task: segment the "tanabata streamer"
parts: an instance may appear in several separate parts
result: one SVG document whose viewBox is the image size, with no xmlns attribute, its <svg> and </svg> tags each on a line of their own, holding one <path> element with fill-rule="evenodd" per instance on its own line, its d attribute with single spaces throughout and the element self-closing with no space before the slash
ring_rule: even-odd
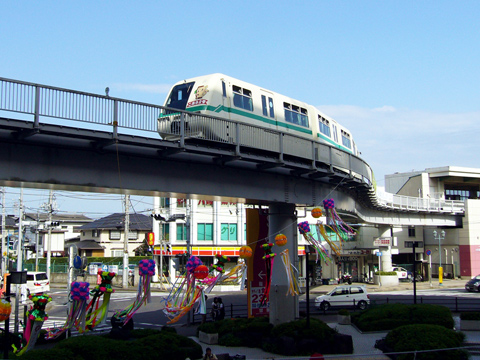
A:
<svg viewBox="0 0 480 360">
<path fill-rule="evenodd" d="M 323 246 L 319 240 L 314 238 L 310 231 L 310 227 L 307 221 L 298 224 L 298 228 L 300 232 L 307 242 L 316 248 L 317 256 L 320 256 L 327 265 L 330 260 L 331 262 L 331 257 L 328 252 L 326 248 Z"/>
<path fill-rule="evenodd" d="M 87 304 L 89 297 L 89 288 L 90 284 L 87 282 L 72 282 L 70 289 L 70 300 L 71 304 L 69 309 L 67 318 L 64 325 L 59 328 L 47 328 L 46 340 L 55 339 L 65 332 L 75 326 L 83 331 L 85 330 L 86 314 Z"/>
<path fill-rule="evenodd" d="M 150 259 L 145 259 L 140 261 L 139 266 L 139 270 L 140 280 L 138 285 L 137 294 L 135 301 L 128 307 L 121 311 L 117 311 L 113 316 L 122 321 L 124 325 L 129 321 L 138 310 L 141 306 L 151 301 L 151 280 L 155 272 L 155 264 L 154 260 Z"/>
<path fill-rule="evenodd" d="M 115 277 L 116 273 L 99 270 L 98 274 L 101 278 L 101 283 L 89 292 L 92 298 L 88 304 L 85 324 L 85 328 L 77 327 L 80 333 L 91 330 L 100 324 L 106 323 L 106 316 L 108 313 L 111 295 L 115 291 L 112 287 L 112 279 Z M 104 297 L 101 306 L 100 303 L 100 298 Z"/>
<path fill-rule="evenodd" d="M 294 273 L 294 271 L 298 272 L 293 265 L 290 260 L 289 253 L 289 251 L 290 250 L 286 249 L 280 253 L 286 272 L 287 277 L 289 285 L 286 295 L 299 295 L 300 293 L 298 282 L 296 277 Z"/>
<path fill-rule="evenodd" d="M 44 321 L 48 319 L 48 316 L 45 311 L 45 307 L 52 299 L 49 295 L 43 294 L 34 294 L 29 296 L 29 298 L 33 303 L 33 305 L 27 313 L 27 322 L 24 330 L 23 337 L 23 343 L 27 344 L 18 349 L 13 345 L 14 353 L 18 356 L 22 355 L 33 348 L 40 333 L 40 331 L 43 325 Z"/>
<path fill-rule="evenodd" d="M 265 261 L 266 277 L 266 285 L 264 291 L 260 300 L 260 305 L 265 306 L 269 300 L 269 296 L 271 284 L 271 278 L 272 274 L 271 271 L 273 267 L 274 259 L 276 254 L 272 252 L 273 243 L 267 243 L 262 245 L 262 248 L 266 254 L 262 257 Z"/>
<path fill-rule="evenodd" d="M 339 239 L 344 240 L 348 240 L 356 234 L 356 231 L 348 225 L 342 220 L 338 214 L 335 209 L 335 204 L 333 199 L 324 199 L 323 202 L 326 214 L 327 223 L 326 225 L 334 231 L 338 235 Z"/>
</svg>

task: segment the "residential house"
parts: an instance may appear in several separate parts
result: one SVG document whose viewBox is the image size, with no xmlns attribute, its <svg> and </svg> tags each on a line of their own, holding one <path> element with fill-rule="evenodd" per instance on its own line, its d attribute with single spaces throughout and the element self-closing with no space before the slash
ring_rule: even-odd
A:
<svg viewBox="0 0 480 360">
<path fill-rule="evenodd" d="M 77 245 L 79 256 L 110 257 L 114 257 L 123 256 L 124 252 L 125 226 L 125 213 L 116 213 L 108 216 L 91 222 L 80 227 L 80 237 L 79 241 L 71 241 L 68 243 Z M 152 232 L 152 221 L 151 217 L 135 213 L 129 215 L 129 223 L 128 252 L 129 256 L 134 256 L 136 249 L 144 244 L 147 233 Z"/>
</svg>

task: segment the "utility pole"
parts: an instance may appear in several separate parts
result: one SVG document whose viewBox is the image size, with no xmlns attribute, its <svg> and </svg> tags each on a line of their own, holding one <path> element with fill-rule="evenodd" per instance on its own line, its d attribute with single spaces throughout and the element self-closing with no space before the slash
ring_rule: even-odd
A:
<svg viewBox="0 0 480 360">
<path fill-rule="evenodd" d="M 19 207 L 19 215 L 18 230 L 17 253 L 17 272 L 21 272 L 23 269 L 23 259 L 22 255 L 23 239 L 23 226 L 22 222 L 23 218 L 23 188 L 21 188 Z M 15 311 L 15 322 L 14 329 L 15 333 L 18 333 L 19 327 L 19 311 L 21 288 L 22 285 L 16 283 L 16 288 Z"/>
<path fill-rule="evenodd" d="M 9 247 L 5 248 L 6 228 L 6 221 L 5 200 L 5 188 L 2 188 L 2 237 L 1 250 L 2 254 L 1 267 L 1 272 L 2 278 L 6 271 L 6 258 L 5 254 L 6 250 L 8 253 L 8 248 Z"/>
<path fill-rule="evenodd" d="M 125 213 L 124 240 L 124 244 L 123 273 L 123 288 L 128 288 L 128 270 L 129 258 L 128 249 L 129 227 L 129 207 L 130 197 L 127 193 L 125 196 Z"/>
<path fill-rule="evenodd" d="M 52 224 L 53 202 L 53 190 L 50 190 L 49 196 L 48 211 L 48 230 L 47 251 L 47 258 L 46 262 L 47 278 L 48 278 L 50 282 L 51 276 L 50 277 L 51 271 L 51 244 Z"/>
</svg>

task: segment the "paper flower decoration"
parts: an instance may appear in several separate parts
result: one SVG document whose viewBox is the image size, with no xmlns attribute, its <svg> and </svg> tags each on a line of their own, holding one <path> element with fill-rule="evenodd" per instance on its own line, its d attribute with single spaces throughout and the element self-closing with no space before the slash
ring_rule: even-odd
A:
<svg viewBox="0 0 480 360">
<path fill-rule="evenodd" d="M 200 265 L 196 267 L 194 271 L 194 275 L 196 279 L 203 279 L 207 277 L 209 273 L 209 270 L 207 266 L 203 265 Z"/>
<path fill-rule="evenodd" d="M 195 256 L 191 256 L 187 262 L 186 264 L 186 268 L 188 272 L 188 273 L 193 274 L 196 267 L 197 267 L 203 264 L 203 263 L 199 258 Z"/>
<path fill-rule="evenodd" d="M 301 234 L 306 234 L 310 232 L 310 227 L 308 221 L 306 221 L 298 224 L 298 227 Z"/>
<path fill-rule="evenodd" d="M 275 242 L 277 246 L 285 246 L 283 245 L 287 244 L 287 239 L 286 235 L 282 234 L 279 234 L 275 236 Z"/>
<path fill-rule="evenodd" d="M 144 259 L 139 262 L 139 272 L 140 276 L 144 276 L 148 275 L 153 276 L 155 273 L 155 264 L 154 260 L 150 259 Z"/>
<path fill-rule="evenodd" d="M 246 245 L 244 246 L 242 246 L 239 251 L 239 256 L 242 258 L 250 258 L 252 256 L 253 252 L 251 247 Z"/>
<path fill-rule="evenodd" d="M 6 299 L 1 299 L 0 302 L 0 321 L 4 321 L 9 318 L 9 317 L 11 313 L 11 303 L 5 300 Z"/>
<path fill-rule="evenodd" d="M 71 287 L 70 294 L 72 299 L 74 300 L 81 301 L 79 300 L 84 301 L 88 300 L 89 296 L 89 285 L 91 285 L 87 282 L 72 282 Z"/>
<path fill-rule="evenodd" d="M 312 217 L 317 218 L 321 217 L 323 212 L 322 211 L 321 209 L 317 207 L 317 208 L 312 209 L 311 212 Z"/>
</svg>

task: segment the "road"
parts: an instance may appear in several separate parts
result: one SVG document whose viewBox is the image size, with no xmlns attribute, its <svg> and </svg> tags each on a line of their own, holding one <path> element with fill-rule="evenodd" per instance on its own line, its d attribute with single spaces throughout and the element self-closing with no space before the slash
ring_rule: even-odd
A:
<svg viewBox="0 0 480 360">
<path fill-rule="evenodd" d="M 460 288 L 417 290 L 417 303 L 425 303 L 443 305 L 448 307 L 455 312 L 474 310 L 480 311 L 480 293 L 469 293 Z M 140 308 L 134 316 L 134 327 L 149 328 L 159 328 L 169 321 L 163 312 L 164 300 L 168 293 L 154 291 L 150 302 Z M 53 289 L 50 293 L 52 301 L 47 307 L 48 319 L 42 328 L 62 326 L 66 318 L 67 304 L 67 290 Z M 237 292 L 227 293 L 211 293 L 207 301 L 207 308 L 210 308 L 214 297 L 221 296 L 225 305 L 227 317 L 247 316 L 247 296 L 246 291 L 241 293 Z M 110 319 L 116 311 L 124 309 L 134 302 L 137 292 L 117 290 L 112 296 L 106 325 L 101 326 L 97 329 L 107 331 L 110 327 Z M 403 290 L 401 291 L 387 291 L 379 293 L 369 293 L 372 303 L 380 304 L 387 303 L 413 303 L 413 290 Z M 315 295 L 310 294 L 310 310 L 312 314 L 323 315 L 314 306 Z M 189 320 L 187 315 L 172 326 L 176 327 L 185 326 Z M 306 311 L 305 295 L 300 295 L 300 311 Z M 190 317 L 190 322 L 200 323 L 200 315 Z M 324 314 L 327 316 L 336 313 L 337 308 Z M 10 325 L 13 329 L 13 318 Z"/>
</svg>

